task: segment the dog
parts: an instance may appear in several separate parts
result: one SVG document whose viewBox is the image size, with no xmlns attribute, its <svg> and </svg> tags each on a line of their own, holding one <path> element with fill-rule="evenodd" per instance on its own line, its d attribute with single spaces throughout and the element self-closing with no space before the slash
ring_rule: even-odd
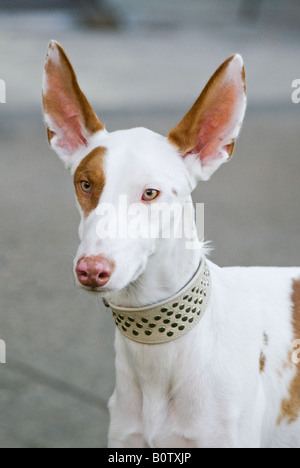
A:
<svg viewBox="0 0 300 468">
<path fill-rule="evenodd" d="M 182 214 L 185 206 L 191 205 L 191 193 L 199 181 L 207 181 L 220 166 L 231 158 L 243 121 L 247 101 L 244 63 L 238 54 L 227 59 L 215 73 L 192 108 L 166 138 L 142 127 L 109 133 L 96 115 L 79 86 L 74 70 L 62 47 L 53 40 L 48 49 L 43 80 L 43 106 L 49 144 L 73 175 L 77 203 L 81 216 L 79 231 L 80 244 L 74 263 L 74 275 L 77 286 L 103 298 L 116 324 L 116 388 L 109 402 L 110 417 L 109 448 L 300 448 L 300 369 L 295 348 L 300 335 L 300 268 L 220 268 L 206 258 L 205 245 L 197 240 L 193 211 L 186 217 L 192 228 L 189 235 L 163 237 L 161 222 L 153 214 L 156 206 L 177 204 Z M 132 206 L 140 209 L 140 224 L 149 226 L 153 235 L 121 235 L 115 228 L 123 228 L 133 216 Z M 171 212 L 168 222 L 176 232 L 177 218 Z M 192 241 L 194 248 L 187 248 L 187 240 Z M 120 200 L 126 198 L 127 208 Z"/>
</svg>

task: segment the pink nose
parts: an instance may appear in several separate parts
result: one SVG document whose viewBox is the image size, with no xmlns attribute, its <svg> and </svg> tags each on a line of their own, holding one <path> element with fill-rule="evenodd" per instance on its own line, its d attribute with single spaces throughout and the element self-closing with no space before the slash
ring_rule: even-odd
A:
<svg viewBox="0 0 300 468">
<path fill-rule="evenodd" d="M 101 256 L 82 257 L 78 262 L 76 268 L 76 272 L 79 282 L 84 286 L 93 288 L 104 287 L 109 281 L 112 275 L 114 268 L 113 263 L 105 257 L 100 255 Z"/>
</svg>

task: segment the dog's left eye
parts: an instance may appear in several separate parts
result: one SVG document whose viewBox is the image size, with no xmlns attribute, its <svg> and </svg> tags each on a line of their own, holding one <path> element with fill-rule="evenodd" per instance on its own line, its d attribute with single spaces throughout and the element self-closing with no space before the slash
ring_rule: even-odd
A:
<svg viewBox="0 0 300 468">
<path fill-rule="evenodd" d="M 143 194 L 142 200 L 145 201 L 152 201 L 156 199 L 159 195 L 161 193 L 157 190 L 153 189 L 147 189 Z"/>
<path fill-rule="evenodd" d="M 91 184 L 89 182 L 85 181 L 81 181 L 80 184 L 82 190 L 86 193 L 90 193 L 91 191 Z"/>
</svg>

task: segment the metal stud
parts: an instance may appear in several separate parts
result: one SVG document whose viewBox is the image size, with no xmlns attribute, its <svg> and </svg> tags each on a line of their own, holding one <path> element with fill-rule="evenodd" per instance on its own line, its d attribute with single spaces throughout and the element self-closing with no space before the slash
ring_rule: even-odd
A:
<svg viewBox="0 0 300 468">
<path fill-rule="evenodd" d="M 166 308 L 162 308 L 161 311 L 163 313 L 167 312 L 169 310 Z"/>
<path fill-rule="evenodd" d="M 176 314 L 175 317 L 176 319 L 180 319 L 182 316 L 182 314 Z"/>
<path fill-rule="evenodd" d="M 195 320 L 194 319 L 192 316 L 189 320 L 189 323 L 191 323 Z"/>
<path fill-rule="evenodd" d="M 141 329 L 142 327 L 143 329 L 143 325 L 138 322 L 137 321 L 136 326 Z"/>
<path fill-rule="evenodd" d="M 149 326 L 151 328 L 155 328 L 156 326 L 156 324 L 154 323 L 150 323 Z"/>
<path fill-rule="evenodd" d="M 193 298 L 193 296 L 190 296 L 188 300 L 188 302 L 192 302 Z"/>
<path fill-rule="evenodd" d="M 126 332 L 127 330 L 125 326 L 122 326 L 122 330 Z"/>
<path fill-rule="evenodd" d="M 167 334 L 168 337 L 171 337 L 175 334 L 171 331 L 169 331 Z"/>
<path fill-rule="evenodd" d="M 148 319 L 144 317 L 140 320 L 144 323 L 148 323 Z"/>
<path fill-rule="evenodd" d="M 179 303 L 177 302 L 173 304 L 174 309 L 175 308 L 178 307 Z"/>
<path fill-rule="evenodd" d="M 136 320 L 134 318 L 130 317 L 128 317 L 128 319 L 130 322 L 134 322 Z"/>
<path fill-rule="evenodd" d="M 161 316 L 157 316 L 153 319 L 155 319 L 155 321 L 157 321 L 161 320 Z"/>
<path fill-rule="evenodd" d="M 178 327 L 178 323 L 174 322 L 172 325 L 172 328 L 177 328 Z"/>
<path fill-rule="evenodd" d="M 179 325 L 179 330 L 182 331 L 186 328 L 184 327 L 186 326 L 182 325 L 180 327 Z"/>
<path fill-rule="evenodd" d="M 182 320 L 184 322 L 186 322 L 188 320 L 188 316 L 187 315 L 183 317 Z"/>
<path fill-rule="evenodd" d="M 159 327 L 159 332 L 162 333 L 166 331 L 166 328 L 165 327 L 161 327 L 160 329 Z"/>
<path fill-rule="evenodd" d="M 174 312 L 173 311 L 169 311 L 167 314 L 167 316 L 172 316 Z"/>
<path fill-rule="evenodd" d="M 126 321 L 125 324 L 125 325 L 127 328 L 131 327 L 131 323 L 130 323 Z"/>
<path fill-rule="evenodd" d="M 162 322 L 165 324 L 169 324 L 170 323 L 170 319 L 166 319 Z"/>
<path fill-rule="evenodd" d="M 185 306 L 184 304 L 181 304 L 179 308 L 180 310 L 184 310 Z"/>
<path fill-rule="evenodd" d="M 183 300 L 187 300 L 189 296 L 190 295 L 185 295 L 183 298 Z"/>
<path fill-rule="evenodd" d="M 120 314 L 119 313 L 119 318 L 122 320 L 124 320 L 124 316 Z"/>
<path fill-rule="evenodd" d="M 139 334 L 140 333 L 136 330 L 134 330 L 132 331 L 133 335 L 138 336 Z"/>
<path fill-rule="evenodd" d="M 187 313 L 190 313 L 191 309 L 191 307 L 188 307 L 186 310 Z"/>
<path fill-rule="evenodd" d="M 152 331 L 151 330 L 147 330 L 146 329 L 145 334 L 148 336 L 152 335 Z"/>
</svg>

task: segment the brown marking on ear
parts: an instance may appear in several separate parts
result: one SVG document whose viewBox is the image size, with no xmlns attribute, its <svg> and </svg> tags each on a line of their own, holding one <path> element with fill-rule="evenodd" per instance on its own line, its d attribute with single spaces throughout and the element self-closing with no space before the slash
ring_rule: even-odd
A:
<svg viewBox="0 0 300 468">
<path fill-rule="evenodd" d="M 197 145 L 199 134 L 199 130 L 206 114 L 208 113 L 210 108 L 217 99 L 216 91 L 221 83 L 229 64 L 231 63 L 235 56 L 232 56 L 223 63 L 211 78 L 198 99 L 190 110 L 184 117 L 180 123 L 169 133 L 168 138 L 169 142 L 177 146 L 179 150 L 182 154 L 186 154 L 192 151 Z M 226 92 L 230 95 L 230 89 Z M 231 100 L 232 96 L 228 98 Z"/>
<path fill-rule="evenodd" d="M 242 79 L 244 86 L 244 91 L 246 96 L 247 92 L 246 77 L 245 67 L 243 65 L 242 74 L 241 72 L 242 78 Z"/>
<path fill-rule="evenodd" d="M 107 149 L 103 147 L 97 147 L 88 155 L 82 160 L 75 173 L 74 178 L 74 184 L 78 201 L 86 218 L 90 213 L 90 212 L 97 208 L 102 193 L 105 185 L 104 158 Z M 84 181 L 88 182 L 91 186 L 91 192 L 87 193 L 82 190 L 81 184 Z"/>
<path fill-rule="evenodd" d="M 51 131 L 47 126 L 47 136 L 49 144 L 50 144 L 51 140 L 55 134 L 53 131 Z"/>
<path fill-rule="evenodd" d="M 264 371 L 266 362 L 266 357 L 263 352 L 261 352 L 260 357 L 260 373 L 262 373 Z"/>
<path fill-rule="evenodd" d="M 282 403 L 281 409 L 281 413 L 277 421 L 278 425 L 285 419 L 290 424 L 294 422 L 299 418 L 300 408 L 300 365 L 293 364 L 296 373 L 294 378 L 290 385 L 289 394 L 289 398 L 285 399 Z M 293 305 L 293 317 L 294 339 L 300 339 L 300 280 L 294 280 L 291 300 Z M 290 356 L 290 361 L 292 364 L 292 356 Z"/>
<path fill-rule="evenodd" d="M 236 142 L 236 140 L 235 140 L 229 145 L 228 145 L 226 150 L 227 150 L 229 156 L 229 160 L 231 158 L 234 151 L 235 146 Z"/>
<path fill-rule="evenodd" d="M 56 126 L 60 128 L 65 134 L 65 138 L 69 140 L 75 149 L 78 145 L 86 144 L 86 140 L 82 130 L 84 130 L 90 135 L 95 133 L 104 129 L 104 125 L 100 122 L 79 86 L 75 72 L 63 48 L 57 42 L 52 42 L 49 47 L 46 61 L 45 70 L 46 83 L 43 98 L 44 113 L 51 117 Z M 47 128 L 48 138 L 50 142 L 55 133 Z"/>
</svg>

